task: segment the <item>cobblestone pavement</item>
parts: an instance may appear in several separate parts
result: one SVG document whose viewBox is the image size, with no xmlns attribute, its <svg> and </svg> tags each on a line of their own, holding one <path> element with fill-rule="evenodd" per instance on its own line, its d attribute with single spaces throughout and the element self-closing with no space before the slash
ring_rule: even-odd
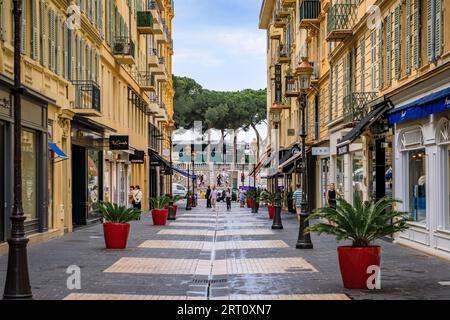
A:
<svg viewBox="0 0 450 320">
<path fill-rule="evenodd" d="M 450 262 L 415 251 L 386 241 L 382 241 L 382 289 L 374 291 L 364 290 L 347 290 L 342 287 L 336 251 L 337 243 L 329 236 L 312 236 L 314 250 L 296 250 L 295 246 L 298 230 L 296 216 L 283 213 L 284 230 L 273 230 L 266 210 L 262 208 L 258 214 L 252 214 L 248 208 L 239 208 L 236 204 L 230 213 L 226 212 L 224 204 L 220 204 L 217 213 L 207 209 L 201 200 L 198 207 L 187 213 L 180 205 L 177 221 L 170 222 L 165 227 L 153 226 L 149 212 L 145 214 L 142 220 L 133 222 L 127 250 L 105 250 L 101 224 L 78 230 L 61 238 L 29 247 L 29 265 L 34 299 L 87 299 L 91 300 L 114 299 L 158 300 L 163 299 L 190 300 L 224 299 L 235 300 L 255 299 L 332 300 L 365 299 L 450 299 L 450 286 L 441 284 L 450 281 Z M 81 268 L 81 290 L 67 290 L 67 267 L 75 264 Z M 6 255 L 0 255 L 0 288 L 4 287 L 7 259 Z"/>
</svg>

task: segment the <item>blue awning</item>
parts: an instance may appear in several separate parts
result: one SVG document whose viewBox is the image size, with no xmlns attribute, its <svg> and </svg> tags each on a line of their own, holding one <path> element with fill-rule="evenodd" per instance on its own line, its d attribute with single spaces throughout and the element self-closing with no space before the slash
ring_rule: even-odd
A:
<svg viewBox="0 0 450 320">
<path fill-rule="evenodd" d="M 450 108 L 450 87 L 439 91 L 428 95 L 417 100 L 413 102 L 407 104 L 399 108 L 393 109 L 388 113 L 389 117 L 389 125 L 391 125 L 408 120 L 413 119 L 422 118 L 432 114 L 444 111 Z"/>
<path fill-rule="evenodd" d="M 48 146 L 58 157 L 59 157 L 64 160 L 68 160 L 68 157 L 66 155 L 55 143 L 50 143 L 49 141 Z"/>
<path fill-rule="evenodd" d="M 186 172 L 175 167 L 172 167 L 173 170 L 181 174 L 186 177 L 188 177 L 193 180 L 196 180 L 198 176 L 190 174 Z"/>
</svg>

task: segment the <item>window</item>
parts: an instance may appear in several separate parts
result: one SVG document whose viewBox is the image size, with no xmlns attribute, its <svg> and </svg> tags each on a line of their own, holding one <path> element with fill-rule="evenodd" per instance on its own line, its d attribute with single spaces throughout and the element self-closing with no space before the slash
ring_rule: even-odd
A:
<svg viewBox="0 0 450 320">
<path fill-rule="evenodd" d="M 343 193 L 344 193 L 344 168 L 344 156 L 338 156 L 336 159 L 336 188 L 338 192 Z"/>
<path fill-rule="evenodd" d="M 446 217 L 448 222 L 447 224 L 447 228 L 450 228 L 450 144 L 448 147 L 448 159 L 447 166 L 448 166 L 447 170 L 448 174 L 447 180 L 448 186 L 447 184 L 448 198 L 448 209 L 447 214 L 448 216 Z"/>
<path fill-rule="evenodd" d="M 93 212 L 100 199 L 99 198 L 101 190 L 100 189 L 100 174 L 99 176 L 100 168 L 100 163 L 101 161 L 100 156 L 100 152 L 95 150 L 88 150 L 88 209 L 89 213 Z"/>
<path fill-rule="evenodd" d="M 22 185 L 23 207 L 24 213 L 28 221 L 37 219 L 37 161 L 36 138 L 36 133 L 32 131 L 22 130 Z"/>
<path fill-rule="evenodd" d="M 363 198 L 363 194 L 362 191 L 364 174 L 363 169 L 363 153 L 364 152 L 361 151 L 353 153 L 352 160 L 352 179 L 353 193 L 359 192 L 361 198 Z"/>
<path fill-rule="evenodd" d="M 425 223 L 426 219 L 426 187 L 425 150 L 423 149 L 418 149 L 420 150 L 408 151 L 408 162 L 409 198 L 409 210 L 411 213 L 412 220 L 421 223 Z"/>
</svg>

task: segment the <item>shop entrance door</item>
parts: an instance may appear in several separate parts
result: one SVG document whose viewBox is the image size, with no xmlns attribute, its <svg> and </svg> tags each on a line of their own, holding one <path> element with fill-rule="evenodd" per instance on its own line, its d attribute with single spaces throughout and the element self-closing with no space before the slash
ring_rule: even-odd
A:
<svg viewBox="0 0 450 320">
<path fill-rule="evenodd" d="M 72 145 L 72 218 L 74 226 L 86 225 L 87 205 L 87 178 L 86 171 L 87 173 L 86 162 L 86 149 L 83 147 Z"/>
<path fill-rule="evenodd" d="M 0 243 L 6 240 L 5 237 L 5 179 L 5 151 L 4 153 L 5 145 L 5 124 L 0 121 L 0 173 L 1 171 L 0 178 Z"/>
</svg>

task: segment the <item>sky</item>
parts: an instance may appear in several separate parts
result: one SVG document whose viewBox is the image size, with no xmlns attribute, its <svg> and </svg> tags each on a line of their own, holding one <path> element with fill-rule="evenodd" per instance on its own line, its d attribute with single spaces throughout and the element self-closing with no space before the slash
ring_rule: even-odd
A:
<svg viewBox="0 0 450 320">
<path fill-rule="evenodd" d="M 255 89 L 265 88 L 267 83 L 266 74 L 266 31 L 258 29 L 259 16 L 262 0 L 175 0 L 175 17 L 173 21 L 173 38 L 174 42 L 173 73 L 178 76 L 186 76 L 192 78 L 205 88 L 212 90 L 225 91 L 232 91 L 250 88 Z M 252 131 L 239 135 L 239 139 L 251 140 L 255 137 Z M 261 134 L 265 137 L 266 133 L 265 126 L 260 126 Z"/>
</svg>

